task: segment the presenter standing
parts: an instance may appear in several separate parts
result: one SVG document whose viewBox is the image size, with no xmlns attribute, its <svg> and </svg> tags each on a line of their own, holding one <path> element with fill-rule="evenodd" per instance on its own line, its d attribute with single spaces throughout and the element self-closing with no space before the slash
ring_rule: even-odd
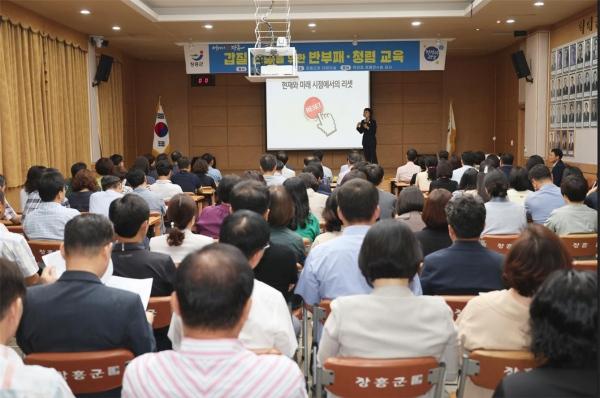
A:
<svg viewBox="0 0 600 398">
<path fill-rule="evenodd" d="M 376 146 L 377 145 L 376 136 L 377 125 L 375 120 L 372 117 L 372 110 L 369 108 L 364 108 L 363 115 L 364 119 L 357 124 L 357 131 L 361 134 L 363 134 L 362 143 L 365 160 L 371 163 L 377 163 Z"/>
</svg>

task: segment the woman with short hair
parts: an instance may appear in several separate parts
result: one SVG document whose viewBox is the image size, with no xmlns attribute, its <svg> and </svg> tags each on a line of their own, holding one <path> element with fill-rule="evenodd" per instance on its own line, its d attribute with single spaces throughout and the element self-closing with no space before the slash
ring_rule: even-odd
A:
<svg viewBox="0 0 600 398">
<path fill-rule="evenodd" d="M 452 245 L 452 241 L 449 235 L 445 207 L 452 197 L 451 193 L 444 189 L 435 189 L 429 195 L 424 207 L 422 215 L 422 219 L 425 226 L 422 230 L 415 233 L 416 238 L 420 242 L 424 257 L 434 252 L 448 247 Z"/>
<path fill-rule="evenodd" d="M 452 178 L 453 171 L 452 167 L 448 161 L 440 160 L 436 169 L 436 179 L 432 181 L 429 188 L 429 193 L 435 189 L 445 189 L 449 191 L 449 192 L 453 192 L 458 189 L 458 183 L 450 178 Z"/>
<path fill-rule="evenodd" d="M 400 191 L 396 207 L 396 219 L 405 223 L 410 227 L 411 231 L 416 232 L 422 230 L 425 226 L 421 216 L 425 203 L 423 193 L 415 186 L 411 186 L 405 188 Z"/>
<path fill-rule="evenodd" d="M 317 246 L 330 240 L 341 236 L 343 224 L 337 213 L 338 208 L 336 191 L 334 191 L 327 199 L 322 215 L 325 222 L 324 228 L 324 232 L 317 236 L 310 249 L 313 249 Z"/>
<path fill-rule="evenodd" d="M 489 172 L 485 175 L 484 182 L 485 189 L 491 200 L 485 203 L 486 213 L 485 226 L 482 235 L 495 235 L 518 234 L 526 228 L 527 224 L 526 212 L 524 206 L 508 200 L 507 194 L 508 188 L 508 180 L 505 174 L 497 168 Z"/>
<path fill-rule="evenodd" d="M 452 379 L 457 373 L 458 360 L 456 331 L 452 319 L 452 312 L 441 297 L 429 296 L 414 296 L 409 287 L 409 283 L 416 275 L 422 257 L 418 242 L 408 226 L 393 220 L 383 220 L 371 227 L 366 235 L 361 248 L 358 261 L 362 274 L 373 290 L 370 294 L 366 294 L 339 297 L 331 302 L 331 312 L 326 321 L 319 345 L 318 360 L 322 365 L 331 357 L 386 358 L 410 358 L 431 356 L 446 364 L 447 378 Z"/>
<path fill-rule="evenodd" d="M 178 194 L 169 199 L 166 217 L 168 226 L 170 221 L 170 229 L 168 234 L 156 236 L 150 239 L 150 250 L 156 252 L 167 254 L 170 256 L 175 264 L 179 264 L 185 257 L 188 254 L 214 242 L 212 238 L 202 235 L 192 233 L 191 229 L 194 224 L 197 211 L 197 206 L 193 199 L 186 194 Z"/>
<path fill-rule="evenodd" d="M 82 169 L 76 173 L 72 180 L 71 185 L 72 192 L 69 194 L 68 199 L 71 207 L 81 212 L 89 212 L 89 204 L 91 195 L 99 190 L 95 176 L 89 169 Z"/>
<path fill-rule="evenodd" d="M 305 250 L 302 238 L 288 227 L 294 217 L 295 212 L 294 203 L 291 196 L 282 185 L 269 187 L 270 203 L 268 217 L 268 221 L 270 228 L 270 243 L 282 245 L 290 248 L 295 252 L 297 262 L 304 262 L 305 254 Z"/>
<path fill-rule="evenodd" d="M 496 389 L 494 398 L 515 398 L 522 397 L 535 398 L 558 397 L 598 397 L 600 392 L 598 388 L 598 347 L 597 343 L 598 329 L 598 281 L 596 272 L 560 270 L 549 276 L 539 289 L 530 305 L 531 344 L 530 349 L 543 365 L 528 372 L 520 372 L 504 378 Z"/>
<path fill-rule="evenodd" d="M 528 176 L 528 172 L 527 169 L 519 166 L 512 168 L 509 177 L 509 188 L 507 192 L 507 198 L 512 202 L 524 205 L 525 198 L 532 192 L 532 186 Z"/>
<path fill-rule="evenodd" d="M 529 309 L 532 298 L 546 278 L 554 271 L 572 268 L 572 259 L 564 245 L 556 235 L 540 224 L 531 224 L 514 243 L 505 260 L 502 277 L 507 289 L 480 294 L 469 301 L 459 316 L 456 322 L 462 349 L 469 352 L 476 349 L 499 350 L 527 350 L 530 344 L 529 321 Z M 476 398 L 488 398 L 492 396 L 492 391 L 475 386 L 467 379 L 466 396 Z"/>
</svg>

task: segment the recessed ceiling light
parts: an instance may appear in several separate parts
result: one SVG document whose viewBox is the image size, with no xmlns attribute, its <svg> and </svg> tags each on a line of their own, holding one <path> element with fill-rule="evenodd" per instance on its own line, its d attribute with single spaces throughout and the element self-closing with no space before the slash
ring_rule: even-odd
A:
<svg viewBox="0 0 600 398">
<path fill-rule="evenodd" d="M 314 28 L 318 25 L 316 23 L 312 22 L 310 23 L 308 23 L 308 27 L 310 28 Z"/>
<path fill-rule="evenodd" d="M 80 9 L 80 14 L 85 15 L 89 15 L 92 13 L 87 9 L 82 9 L 81 11 Z"/>
<path fill-rule="evenodd" d="M 116 25 L 112 27 L 112 30 L 116 31 L 120 31 L 121 29 L 121 27 L 117 25 Z"/>
<path fill-rule="evenodd" d="M 414 21 L 410 23 L 412 24 L 411 25 L 416 27 L 421 25 L 423 23 L 420 21 Z"/>
<path fill-rule="evenodd" d="M 213 25 L 211 24 L 205 24 L 203 27 L 206 29 L 213 29 Z"/>
<path fill-rule="evenodd" d="M 499 24 L 501 23 L 501 20 L 497 20 L 496 23 Z"/>
<path fill-rule="evenodd" d="M 544 2 L 542 1 L 536 1 L 534 4 L 534 6 L 539 7 L 544 6 Z"/>
<path fill-rule="evenodd" d="M 507 24 L 511 24 L 515 22 L 515 20 L 513 19 L 507 19 L 506 22 Z"/>
<path fill-rule="evenodd" d="M 480 28 L 475 28 L 476 31 L 480 31 Z"/>
<path fill-rule="evenodd" d="M 317 31 L 315 29 L 311 29 L 311 32 L 314 33 Z"/>
</svg>

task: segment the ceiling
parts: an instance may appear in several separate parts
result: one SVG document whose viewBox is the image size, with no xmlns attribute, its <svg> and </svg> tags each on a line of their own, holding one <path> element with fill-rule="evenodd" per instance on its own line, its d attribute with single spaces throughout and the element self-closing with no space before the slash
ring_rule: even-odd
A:
<svg viewBox="0 0 600 398">
<path fill-rule="evenodd" d="M 291 41 L 359 40 L 382 39 L 451 38 L 448 48 L 449 55 L 457 54 L 474 55 L 490 53 L 514 43 L 513 31 L 547 27 L 597 4 L 597 0 L 544 0 L 544 7 L 533 7 L 534 0 L 441 0 L 291 0 Z M 153 60 L 182 60 L 183 49 L 175 44 L 188 41 L 207 42 L 254 42 L 254 6 L 251 0 L 14 0 L 17 4 L 78 31 L 91 35 L 101 35 L 110 41 L 110 45 L 138 59 Z M 423 23 L 420 27 L 412 27 L 411 22 L 417 19 Z M 92 15 L 82 15 L 78 12 L 84 8 L 89 9 Z M 215 27 L 210 30 L 204 29 L 203 25 L 209 23 Z M 308 28 L 308 22 L 316 22 L 317 28 Z M 111 29 L 113 25 L 119 25 L 121 30 L 116 32 Z M 515 23 L 508 25 L 505 21 L 510 18 L 515 19 Z"/>
</svg>

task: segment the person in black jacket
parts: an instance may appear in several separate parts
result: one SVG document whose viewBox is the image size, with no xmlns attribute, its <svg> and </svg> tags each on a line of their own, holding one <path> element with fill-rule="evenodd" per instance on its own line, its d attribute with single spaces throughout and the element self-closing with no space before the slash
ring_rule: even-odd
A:
<svg viewBox="0 0 600 398">
<path fill-rule="evenodd" d="M 564 170 L 566 166 L 565 165 L 562 160 L 563 155 L 563 151 L 559 148 L 553 148 L 550 153 L 549 160 L 553 164 L 552 171 L 552 176 L 554 184 L 560 187 L 562 180 Z"/>
<path fill-rule="evenodd" d="M 505 398 L 588 397 L 599 397 L 597 380 L 598 350 L 597 344 L 598 310 L 597 296 L 598 292 L 597 274 L 592 272 L 565 270 L 559 270 L 550 275 L 537 291 L 530 306 L 531 340 L 531 351 L 543 361 L 543 365 L 528 372 L 521 372 L 505 377 L 495 390 L 493 398 Z"/>
<path fill-rule="evenodd" d="M 437 178 L 430 183 L 429 194 L 435 189 L 445 189 L 449 191 L 449 192 L 453 192 L 458 189 L 458 183 L 451 179 L 453 172 L 452 166 L 446 161 L 440 160 L 436 169 L 436 174 Z"/>
<path fill-rule="evenodd" d="M 376 138 L 377 123 L 372 117 L 372 112 L 371 108 L 364 108 L 363 115 L 364 119 L 357 124 L 357 131 L 361 134 L 363 134 L 362 143 L 364 155 L 366 161 L 372 163 L 378 163 L 377 159 L 376 150 L 377 141 Z"/>
</svg>

